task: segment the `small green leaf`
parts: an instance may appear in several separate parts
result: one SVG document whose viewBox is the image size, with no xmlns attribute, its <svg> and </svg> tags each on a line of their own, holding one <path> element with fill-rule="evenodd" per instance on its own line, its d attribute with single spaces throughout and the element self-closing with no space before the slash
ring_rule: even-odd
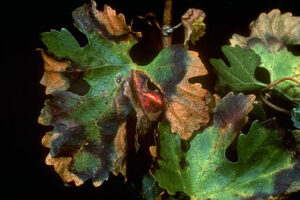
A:
<svg viewBox="0 0 300 200">
<path fill-rule="evenodd" d="M 241 95 L 235 96 L 231 94 L 225 97 L 218 105 L 215 111 L 214 118 L 214 124 L 194 137 L 190 143 L 190 148 L 186 153 L 181 150 L 181 142 L 179 137 L 171 133 L 169 125 L 161 123 L 159 126 L 160 152 L 160 158 L 158 161 L 158 168 L 154 172 L 154 178 L 159 182 L 159 186 L 167 190 L 169 194 L 174 194 L 179 191 L 186 193 L 192 200 L 201 199 L 252 199 L 260 198 L 265 199 L 272 195 L 273 196 L 279 195 L 286 192 L 292 192 L 300 190 L 300 174 L 299 161 L 293 160 L 293 154 L 282 146 L 282 137 L 272 120 L 262 123 L 255 121 L 252 125 L 247 135 L 241 134 L 238 139 L 237 151 L 238 153 L 238 162 L 229 162 L 225 156 L 226 150 L 233 140 L 234 136 L 242 127 L 240 122 L 246 117 L 249 109 L 253 102 L 251 98 Z"/>
<path fill-rule="evenodd" d="M 300 129 L 300 106 L 299 104 L 297 108 L 293 108 L 292 113 L 292 121 L 294 122 L 294 126 L 299 129 Z"/>
<path fill-rule="evenodd" d="M 148 200 L 156 200 L 156 197 L 160 195 L 163 191 L 158 185 L 158 183 L 151 175 L 147 174 L 145 175 L 144 176 L 142 182 L 142 191 L 141 195 L 143 199 Z"/>
</svg>

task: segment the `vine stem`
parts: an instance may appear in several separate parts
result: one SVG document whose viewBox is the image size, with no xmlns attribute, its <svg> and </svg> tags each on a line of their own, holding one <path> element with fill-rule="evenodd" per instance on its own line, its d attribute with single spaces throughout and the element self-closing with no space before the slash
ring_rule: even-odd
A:
<svg viewBox="0 0 300 200">
<path fill-rule="evenodd" d="M 260 95 L 259 96 L 263 103 L 264 103 L 271 108 L 275 110 L 283 113 L 290 114 L 290 111 L 288 110 L 275 105 L 269 101 L 265 98 L 262 92 L 258 94 Z"/>
<path fill-rule="evenodd" d="M 267 90 L 274 86 L 283 81 L 288 80 L 292 81 L 296 83 L 300 86 L 300 82 L 293 78 L 293 77 L 300 76 L 300 74 L 296 74 L 298 75 L 295 75 L 291 77 L 285 77 L 277 80 L 271 83 L 263 89 L 263 91 Z"/>
<path fill-rule="evenodd" d="M 260 93 L 259 94 L 260 99 L 268 106 L 273 109 L 280 112 L 288 114 L 290 114 L 290 111 L 288 110 L 273 104 L 264 97 L 263 92 L 269 89 L 283 81 L 290 80 L 288 81 L 292 81 L 296 83 L 300 86 L 300 82 L 293 78 L 294 77 L 299 76 L 300 74 L 296 74 L 298 75 L 295 75 L 291 77 L 285 77 L 277 80 L 269 84 L 269 85 L 262 89 Z"/>
<path fill-rule="evenodd" d="M 165 0 L 164 9 L 163 21 L 162 32 L 162 40 L 163 48 L 169 47 L 172 43 L 172 34 L 169 32 L 167 32 L 171 29 L 172 19 L 172 4 L 173 4 L 172 0 Z"/>
</svg>

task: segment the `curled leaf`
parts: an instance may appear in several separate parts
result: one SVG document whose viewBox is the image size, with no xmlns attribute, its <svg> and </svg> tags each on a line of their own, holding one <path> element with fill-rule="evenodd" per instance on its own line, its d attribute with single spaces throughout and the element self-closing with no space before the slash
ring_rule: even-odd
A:
<svg viewBox="0 0 300 200">
<path fill-rule="evenodd" d="M 153 61 L 153 62 L 144 68 L 141 68 L 150 78 L 153 83 L 159 88 L 164 97 L 166 108 L 165 115 L 168 121 L 170 121 L 173 133 L 179 134 L 182 139 L 188 139 L 192 136 L 193 132 L 205 126 L 210 120 L 210 115 L 214 102 L 209 91 L 203 88 L 200 83 L 189 83 L 189 78 L 207 75 L 207 70 L 199 58 L 198 53 L 191 51 L 182 51 L 182 47 L 178 45 L 175 45 L 170 48 L 170 51 L 163 50 Z M 169 54 L 172 54 L 171 58 Z"/>
<path fill-rule="evenodd" d="M 96 2 L 93 0 L 91 0 L 90 4 L 86 4 L 86 5 L 77 9 L 73 12 L 73 16 L 76 24 L 80 30 L 92 31 L 97 32 L 105 39 L 113 41 L 117 43 L 121 41 L 126 41 L 137 38 L 141 37 L 141 32 L 136 32 L 138 33 L 132 31 L 130 26 L 126 25 L 125 16 L 121 13 L 117 15 L 115 10 L 105 4 L 103 11 L 98 11 Z"/>
<path fill-rule="evenodd" d="M 187 46 L 188 46 L 188 41 L 191 41 L 193 45 L 195 42 L 199 40 L 199 38 L 203 36 L 205 34 L 206 24 L 202 21 L 204 21 L 206 15 L 205 15 L 204 11 L 203 11 L 199 9 L 191 8 L 187 10 L 187 11 L 181 18 L 182 23 L 185 28 L 185 34 L 184 45 Z"/>
<path fill-rule="evenodd" d="M 161 93 L 158 89 L 151 89 L 148 87 L 150 80 L 144 72 L 140 71 L 133 71 L 129 78 L 125 83 L 125 95 L 128 96 L 132 103 L 136 112 L 137 120 L 136 130 L 138 135 L 143 135 L 147 133 L 152 127 L 154 123 L 158 120 L 161 115 L 165 105 L 164 102 L 163 97 Z"/>
</svg>

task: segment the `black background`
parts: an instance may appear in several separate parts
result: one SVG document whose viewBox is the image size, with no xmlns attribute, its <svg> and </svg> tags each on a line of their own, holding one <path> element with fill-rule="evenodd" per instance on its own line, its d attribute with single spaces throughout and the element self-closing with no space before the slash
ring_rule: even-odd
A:
<svg viewBox="0 0 300 200">
<path fill-rule="evenodd" d="M 2 92 L 1 97 L 5 99 L 2 111 L 4 126 L 1 132 L 3 136 L 9 136 L 8 143 L 6 138 L 3 142 L 5 147 L 2 151 L 2 165 L 9 169 L 2 172 L 2 176 L 8 178 L 5 182 L 6 191 L 10 197 L 16 197 L 55 198 L 66 197 L 70 199 L 78 197 L 88 199 L 134 199 L 134 195 L 127 191 L 120 178 L 113 177 L 99 188 L 94 188 L 90 181 L 80 187 L 65 187 L 59 176 L 54 172 L 53 167 L 44 165 L 44 160 L 48 152 L 47 148 L 42 147 L 41 140 L 46 128 L 37 124 L 37 118 L 45 100 L 44 87 L 39 84 L 43 71 L 43 64 L 39 52 L 35 51 L 36 48 L 45 48 L 40 39 L 40 33 L 54 29 L 67 28 L 78 39 L 81 44 L 85 44 L 87 40 L 73 26 L 71 12 L 76 8 L 87 2 L 87 0 L 53 0 L 49 1 L 14 1 L 1 5 L 1 28 L 2 36 L 1 47 L 2 51 L 1 68 L 1 84 Z M 181 15 L 190 7 L 201 8 L 206 12 L 207 33 L 197 44 L 194 48 L 199 51 L 201 58 L 209 70 L 211 68 L 207 58 L 221 56 L 220 49 L 221 45 L 227 44 L 230 37 L 235 32 L 245 35 L 249 34 L 248 23 L 257 18 L 259 13 L 268 12 L 274 8 L 278 8 L 283 12 L 291 11 L 294 15 L 300 16 L 300 7 L 295 0 L 251 0 L 247 1 L 231 0 L 200 0 L 174 0 L 173 17 L 173 25 L 179 24 Z M 144 64 L 150 61 L 158 52 L 161 47 L 158 30 L 150 27 L 143 21 L 135 17 L 139 15 L 144 15 L 148 12 L 155 13 L 159 22 L 162 22 L 163 0 L 152 1 L 110 0 L 97 0 L 98 8 L 102 9 L 104 4 L 109 5 L 116 10 L 125 14 L 128 24 L 133 18 L 134 22 L 133 30 L 143 31 L 145 37 L 140 44 L 133 48 L 131 54 L 136 62 Z M 183 42 L 183 29 L 179 28 L 174 35 L 174 42 Z"/>
</svg>

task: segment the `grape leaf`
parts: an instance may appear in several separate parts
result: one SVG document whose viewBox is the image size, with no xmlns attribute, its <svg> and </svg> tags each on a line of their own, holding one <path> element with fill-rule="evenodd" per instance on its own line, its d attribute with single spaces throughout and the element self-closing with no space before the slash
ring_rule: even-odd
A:
<svg viewBox="0 0 300 200">
<path fill-rule="evenodd" d="M 273 82 L 282 78 L 287 77 L 293 77 L 300 82 L 300 56 L 295 56 L 285 48 L 281 49 L 278 51 L 272 52 L 265 47 L 265 46 L 258 43 L 250 47 L 261 57 L 261 62 L 260 66 L 268 70 L 270 77 L 270 82 Z M 300 87 L 297 83 L 290 81 L 285 81 L 280 83 L 272 88 L 277 91 L 291 101 L 296 103 L 300 103 Z M 297 74 L 299 76 L 293 76 Z"/>
<path fill-rule="evenodd" d="M 141 199 L 148 200 L 189 200 L 189 197 L 184 194 L 185 193 L 180 192 L 175 195 L 171 196 L 172 195 L 167 194 L 167 192 L 158 186 L 158 182 L 149 174 L 145 174 L 142 181 L 142 191 L 140 195 L 141 197 Z"/>
<path fill-rule="evenodd" d="M 275 52 L 271 52 L 264 46 L 260 44 L 256 44 L 251 47 L 261 58 L 261 63 L 260 67 L 267 69 L 270 75 L 270 82 L 273 82 L 279 79 L 286 77 L 293 77 L 300 82 L 300 56 L 295 56 L 285 48 Z M 273 87 L 274 89 L 291 101 L 296 103 L 300 103 L 300 87 L 297 83 L 290 81 L 285 81 Z M 297 74 L 299 76 L 293 76 Z"/>
<path fill-rule="evenodd" d="M 253 107 L 253 109 L 251 113 L 254 115 L 255 119 L 261 122 L 264 121 L 266 121 L 267 117 L 266 118 L 266 113 L 264 109 L 262 104 L 260 103 L 258 102 L 260 101 L 255 101 Z"/>
<path fill-rule="evenodd" d="M 66 183 L 73 181 L 78 185 L 89 179 L 93 181 L 94 185 L 98 186 L 108 178 L 110 171 L 115 174 L 122 173 L 126 178 L 127 136 L 126 127 L 128 114 L 134 109 L 138 115 L 138 123 L 137 128 L 141 134 L 146 132 L 152 122 L 158 119 L 164 109 L 172 107 L 173 98 L 177 97 L 185 100 L 185 96 L 176 88 L 177 84 L 183 84 L 188 87 L 187 79 L 194 71 L 196 76 L 205 74 L 206 70 L 195 52 L 183 50 L 183 46 L 175 45 L 161 51 L 159 55 L 149 64 L 145 66 L 139 66 L 132 62 L 128 52 L 137 41 L 139 34 L 132 31 L 130 27 L 126 25 L 124 15 L 118 14 L 108 6 L 104 6 L 104 11 L 97 11 L 95 1 L 90 2 L 72 12 L 76 27 L 88 38 L 88 44 L 82 48 L 71 33 L 65 29 L 58 31 L 54 30 L 42 34 L 42 40 L 49 50 L 41 50 L 44 61 L 45 72 L 41 82 L 46 88 L 46 94 L 50 94 L 54 97 L 47 100 L 39 118 L 39 123 L 53 127 L 53 131 L 47 132 L 42 141 L 43 145 L 50 148 L 50 152 L 46 159 L 46 163 L 54 166 L 55 170 Z M 205 117 L 205 121 L 209 122 L 209 112 L 208 105 L 210 101 L 210 94 L 203 89 L 204 95 L 200 102 L 202 112 L 192 118 Z M 189 108 L 188 102 L 199 101 L 196 97 L 191 100 L 187 97 L 186 108 Z M 158 88 L 153 90 L 147 84 L 152 83 Z M 201 88 L 199 83 L 194 87 Z M 174 111 L 179 110 L 174 105 Z"/>
<path fill-rule="evenodd" d="M 294 122 L 294 126 L 299 129 L 300 129 L 300 105 L 298 105 L 298 107 L 293 109 L 292 112 L 292 121 Z"/>
<path fill-rule="evenodd" d="M 235 91 L 249 91 L 253 92 L 257 91 L 266 85 L 282 78 L 292 77 L 299 81 L 300 81 L 300 57 L 294 55 L 288 51 L 286 45 L 293 45 L 300 44 L 300 17 L 295 17 L 290 13 L 281 14 L 277 8 L 268 13 L 261 13 L 257 20 L 251 22 L 250 27 L 251 33 L 248 38 L 235 34 L 233 36 L 230 40 L 232 46 L 239 46 L 246 49 L 247 53 L 242 53 L 240 48 L 236 48 L 237 50 L 232 50 L 228 47 L 221 48 L 230 62 L 231 67 L 227 69 L 223 61 L 211 59 L 211 62 L 214 66 L 219 77 L 218 81 L 220 89 L 224 89 L 227 87 Z M 291 81 L 284 81 L 271 88 L 276 93 L 290 101 L 299 104 L 300 102 L 300 86 Z M 255 79 L 255 72 L 258 66 L 267 70 L 269 74 L 264 76 L 260 80 L 265 79 L 264 83 L 261 82 Z M 244 74 L 232 73 L 239 68 L 245 68 Z M 252 55 L 248 49 L 252 49 L 257 54 L 256 58 Z M 255 64 L 248 64 L 252 60 L 258 61 Z M 247 72 L 248 78 L 245 80 Z M 244 56 L 249 56 L 249 58 L 242 57 Z M 232 62 L 236 59 L 237 63 Z M 240 69 L 237 71 L 242 72 L 242 70 Z M 225 51 L 229 51 L 229 53 L 225 53 Z"/>
<path fill-rule="evenodd" d="M 194 55 L 192 60 L 190 62 L 189 69 L 185 75 L 182 79 L 176 86 L 176 93 L 171 95 L 170 96 L 170 92 L 166 93 L 167 98 L 169 103 L 166 109 L 166 118 L 170 123 L 171 127 L 171 131 L 178 134 L 181 138 L 186 140 L 193 136 L 194 131 L 198 130 L 206 125 L 210 120 L 210 112 L 213 108 L 215 104 L 215 96 L 211 96 L 210 92 L 203 88 L 200 83 L 190 83 L 189 79 L 193 77 L 206 75 L 208 73 L 202 62 L 200 60 L 196 59 L 198 54 L 195 52 L 189 52 Z"/>
<path fill-rule="evenodd" d="M 211 59 L 210 61 L 214 67 L 219 77 L 223 81 L 220 81 L 222 87 L 229 86 L 232 90 L 241 92 L 242 91 L 250 91 L 254 92 L 263 88 L 266 84 L 259 81 L 255 78 L 255 71 L 258 66 L 264 68 L 269 72 L 270 80 L 272 82 L 285 77 L 291 77 L 300 72 L 300 56 L 295 56 L 285 48 L 281 50 L 272 53 L 264 46 L 259 43 L 257 43 L 249 49 L 245 50 L 238 46 L 233 47 L 227 46 L 222 46 L 222 51 L 229 60 L 231 66 L 227 67 L 223 60 Z M 271 89 L 273 89 L 291 101 L 296 103 L 300 103 L 300 86 L 293 82 L 287 81 L 276 85 Z M 295 79 L 300 81 L 300 77 L 295 75 Z"/>
<path fill-rule="evenodd" d="M 216 71 L 218 76 L 223 80 L 223 84 L 229 85 L 232 90 L 237 91 L 255 91 L 262 88 L 267 85 L 255 79 L 255 71 L 256 67 L 260 65 L 260 59 L 258 55 L 254 51 L 250 49 L 248 50 L 244 50 L 238 46 L 232 47 L 224 45 L 226 46 L 222 46 L 222 51 L 228 59 L 230 64 L 230 67 L 227 66 L 224 61 L 220 59 L 216 59 L 212 58 L 210 61 Z"/>
<path fill-rule="evenodd" d="M 150 175 L 149 174 L 145 174 L 142 181 L 142 188 L 141 197 L 146 200 L 156 200 L 161 199 L 160 196 L 162 192 L 163 194 L 163 189 L 159 188 L 157 181 Z"/>
<path fill-rule="evenodd" d="M 154 178 L 159 182 L 159 186 L 167 190 L 169 194 L 175 194 L 175 192 L 182 191 L 193 199 L 253 199 L 260 198 L 265 199 L 272 195 L 275 196 L 287 192 L 292 192 L 300 190 L 300 167 L 299 162 L 294 159 L 292 153 L 282 147 L 282 137 L 279 131 L 274 126 L 274 121 L 272 120 L 261 124 L 257 121 L 253 122 L 247 135 L 241 134 L 238 138 L 238 144 L 237 148 L 238 156 L 238 162 L 229 162 L 225 156 L 225 152 L 227 148 L 231 143 L 242 127 L 247 113 L 251 110 L 254 99 L 253 96 L 235 95 L 231 93 L 222 99 L 215 109 L 213 125 L 197 135 L 190 141 L 190 147 L 187 152 L 182 152 L 180 138 L 176 135 L 171 134 L 169 125 L 162 123 L 159 125 L 160 157 L 158 161 L 158 169 L 154 170 Z"/>
<path fill-rule="evenodd" d="M 300 57 L 294 55 L 286 49 L 286 45 L 295 45 L 300 44 L 300 17 L 293 16 L 289 13 L 281 14 L 280 10 L 275 9 L 267 14 L 262 12 L 256 21 L 251 22 L 250 27 L 251 33 L 249 37 L 244 37 L 237 34 L 234 34 L 230 40 L 232 46 L 238 45 L 244 48 L 250 48 L 254 50 L 261 59 L 260 67 L 267 69 L 269 76 L 270 83 L 285 77 L 293 77 L 298 80 L 300 80 L 299 73 L 300 75 Z M 293 82 L 289 81 L 285 81 L 273 87 L 274 90 L 282 96 L 289 100 L 298 104 L 300 103 L 300 86 Z"/>
<path fill-rule="evenodd" d="M 230 40 L 230 42 L 233 46 L 238 45 L 242 47 L 246 47 L 250 41 L 254 39 L 258 39 L 265 44 L 272 42 L 276 42 L 281 43 L 278 45 L 295 45 L 300 44 L 300 17 L 291 16 L 293 15 L 289 12 L 287 13 L 281 14 L 280 10 L 274 9 L 267 14 L 262 12 L 257 19 L 253 21 L 249 25 L 251 32 L 249 37 L 244 37 L 235 33 Z"/>
</svg>

